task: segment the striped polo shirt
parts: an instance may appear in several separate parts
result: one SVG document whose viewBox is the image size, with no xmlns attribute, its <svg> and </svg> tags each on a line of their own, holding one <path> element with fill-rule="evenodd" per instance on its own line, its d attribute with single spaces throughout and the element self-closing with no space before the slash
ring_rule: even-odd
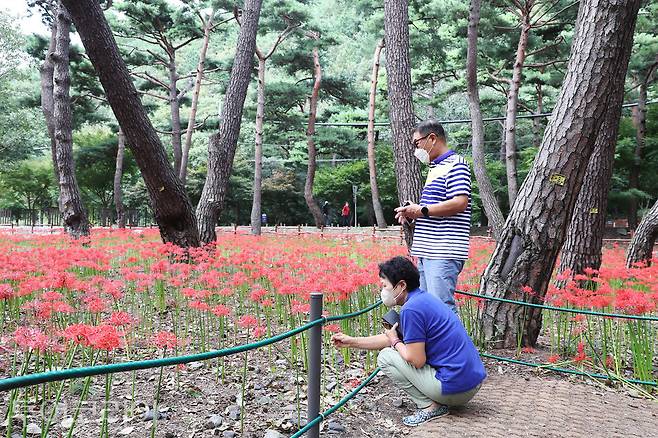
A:
<svg viewBox="0 0 658 438">
<path fill-rule="evenodd" d="M 458 195 L 467 195 L 469 200 L 466 210 L 453 216 L 435 217 L 421 217 L 416 219 L 411 251 L 411 255 L 431 259 L 443 259 L 464 260 L 468 258 L 471 215 L 471 176 L 470 167 L 463 157 L 451 150 L 436 158 L 431 164 L 419 204 L 430 205 L 447 201 Z"/>
</svg>

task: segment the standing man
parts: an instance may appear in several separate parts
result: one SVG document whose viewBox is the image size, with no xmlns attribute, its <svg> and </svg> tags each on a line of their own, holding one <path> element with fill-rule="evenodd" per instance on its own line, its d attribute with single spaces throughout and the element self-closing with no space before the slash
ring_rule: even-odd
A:
<svg viewBox="0 0 658 438">
<path fill-rule="evenodd" d="M 327 226 L 329 225 L 329 205 L 328 201 L 325 200 L 322 207 L 322 213 L 324 217 L 324 225 Z"/>
<path fill-rule="evenodd" d="M 341 216 L 342 218 L 343 226 L 349 226 L 350 224 L 350 210 L 349 203 L 347 200 L 342 208 Z"/>
<path fill-rule="evenodd" d="M 471 188 L 470 167 L 463 157 L 448 148 L 444 129 L 437 121 L 430 119 L 420 123 L 413 132 L 414 156 L 430 168 L 419 203 L 411 203 L 395 209 L 396 217 L 400 224 L 416 220 L 411 251 L 412 256 L 418 257 L 418 267 L 420 274 L 420 287 L 438 297 L 456 313 L 454 294 L 458 276 L 461 271 L 468 256 L 471 213 Z"/>
</svg>

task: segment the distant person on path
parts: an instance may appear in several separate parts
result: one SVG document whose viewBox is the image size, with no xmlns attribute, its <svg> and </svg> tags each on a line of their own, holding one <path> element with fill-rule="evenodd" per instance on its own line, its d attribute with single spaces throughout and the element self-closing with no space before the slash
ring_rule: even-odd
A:
<svg viewBox="0 0 658 438">
<path fill-rule="evenodd" d="M 449 413 L 449 407 L 465 405 L 477 392 L 486 376 L 486 372 L 477 350 L 459 319 L 446 305 L 433 295 L 419 288 L 419 272 L 408 258 L 396 257 L 379 265 L 379 276 L 382 284 L 381 299 L 387 307 L 401 305 L 400 320 L 402 339 L 398 336 L 396 323 L 382 334 L 366 337 L 352 337 L 339 332 L 331 337 L 335 348 L 353 348 L 369 350 L 380 350 L 377 361 L 383 372 L 411 397 L 418 409 L 414 414 L 403 418 L 403 423 L 408 426 L 415 426 Z"/>
<path fill-rule="evenodd" d="M 347 200 L 342 208 L 341 216 L 342 220 L 342 225 L 345 226 L 349 226 L 350 224 L 350 211 L 349 202 L 348 204 Z"/>
<path fill-rule="evenodd" d="M 324 217 L 324 225 L 327 226 L 329 225 L 329 205 L 328 201 L 324 201 L 322 208 L 322 213 Z"/>
<path fill-rule="evenodd" d="M 418 265 L 421 289 L 428 291 L 443 301 L 456 313 L 454 294 L 458 276 L 461 271 L 468 256 L 471 213 L 471 174 L 469 165 L 464 158 L 448 148 L 444 129 L 437 121 L 430 119 L 420 123 L 413 132 L 414 156 L 424 164 L 429 165 L 429 171 L 419 204 L 413 203 L 395 209 L 396 217 L 400 224 L 415 221 L 415 226 L 410 254 L 418 258 Z"/>
</svg>

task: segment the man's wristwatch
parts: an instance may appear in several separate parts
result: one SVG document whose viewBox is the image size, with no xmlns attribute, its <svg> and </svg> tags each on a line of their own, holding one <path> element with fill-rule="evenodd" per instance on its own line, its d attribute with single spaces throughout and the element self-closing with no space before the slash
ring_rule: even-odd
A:
<svg viewBox="0 0 658 438">
<path fill-rule="evenodd" d="M 421 211 L 422 215 L 426 218 L 429 218 L 429 210 L 427 206 L 421 204 Z"/>
</svg>

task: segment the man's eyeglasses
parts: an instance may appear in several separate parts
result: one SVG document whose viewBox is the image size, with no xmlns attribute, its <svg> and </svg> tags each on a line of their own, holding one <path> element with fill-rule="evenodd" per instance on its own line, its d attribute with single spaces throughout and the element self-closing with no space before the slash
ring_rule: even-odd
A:
<svg viewBox="0 0 658 438">
<path fill-rule="evenodd" d="M 424 139 L 428 137 L 428 136 L 432 134 L 433 133 L 430 133 L 426 135 L 417 139 L 413 140 L 412 142 L 415 148 L 418 148 L 419 146 L 419 142 Z"/>
</svg>

